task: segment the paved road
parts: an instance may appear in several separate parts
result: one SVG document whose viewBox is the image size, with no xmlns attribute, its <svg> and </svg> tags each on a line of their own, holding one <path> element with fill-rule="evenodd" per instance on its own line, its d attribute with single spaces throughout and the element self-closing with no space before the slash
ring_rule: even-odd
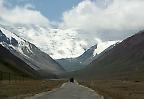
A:
<svg viewBox="0 0 144 99">
<path fill-rule="evenodd" d="M 34 96 L 35 97 L 26 98 L 29 99 L 104 99 L 103 97 L 98 95 L 97 93 L 96 95 L 96 92 L 90 89 L 76 83 L 66 83 L 62 85 L 63 86 L 59 88 L 50 92 Z"/>
</svg>

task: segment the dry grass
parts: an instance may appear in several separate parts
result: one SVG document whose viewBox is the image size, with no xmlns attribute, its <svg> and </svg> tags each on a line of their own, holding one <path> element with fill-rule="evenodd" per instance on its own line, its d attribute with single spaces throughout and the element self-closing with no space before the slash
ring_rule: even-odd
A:
<svg viewBox="0 0 144 99">
<path fill-rule="evenodd" d="M 98 91 L 97 92 L 105 97 L 105 99 L 144 99 L 144 81 L 121 81 L 117 80 L 109 81 L 98 80 L 100 81 L 96 80 L 95 81 L 93 80 L 91 81 L 79 81 L 79 83 L 93 89 L 94 90 Z"/>
<path fill-rule="evenodd" d="M 39 93 L 49 91 L 62 85 L 65 81 L 61 80 L 29 80 L 25 81 L 10 81 L 12 82 L 6 81 L 0 81 L 0 99 L 4 99 L 9 97 L 20 96 L 21 96 L 21 98 L 25 96 L 26 96 L 30 95 L 29 96 Z"/>
</svg>

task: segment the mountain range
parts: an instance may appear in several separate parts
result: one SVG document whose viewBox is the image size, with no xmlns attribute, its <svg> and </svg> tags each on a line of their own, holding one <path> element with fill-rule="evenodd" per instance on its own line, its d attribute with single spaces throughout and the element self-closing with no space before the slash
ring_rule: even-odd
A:
<svg viewBox="0 0 144 99">
<path fill-rule="evenodd" d="M 144 41 L 144 31 L 140 31 L 134 35 L 124 40 L 120 43 L 118 43 L 114 46 L 112 46 L 103 52 L 93 61 L 85 68 L 68 74 L 67 75 L 83 79 L 103 79 L 108 80 L 112 79 L 133 80 L 139 80 L 144 79 Z"/>
<path fill-rule="evenodd" d="M 84 36 L 80 36 L 79 33 L 74 30 L 70 29 L 65 29 L 51 28 L 46 26 L 30 24 L 16 24 L 12 25 L 6 25 L 5 28 L 10 31 L 23 38 L 29 41 L 35 45 L 39 48 L 44 52 L 48 54 L 48 55 L 54 59 L 69 58 L 73 57 L 77 57 L 82 54 L 85 50 L 84 51 L 87 41 L 87 40 L 82 37 Z"/>
<path fill-rule="evenodd" d="M 54 60 L 47 54 L 42 51 L 33 44 L 21 38 L 14 33 L 8 30 L 3 26 L 1 26 L 0 29 L 0 40 L 1 48 L 3 47 L 5 48 L 12 54 L 21 60 L 26 64 L 30 66 L 29 67 L 36 71 L 41 77 L 49 77 L 53 76 L 58 75 L 63 72 L 65 71 L 63 67 Z M 5 57 L 6 56 L 1 56 L 1 58 Z M 23 69 L 23 67 L 20 68 Z"/>
<path fill-rule="evenodd" d="M 73 58 L 53 59 L 46 53 L 42 51 L 37 47 L 33 44 L 24 39 L 17 35 L 14 31 L 14 29 L 11 30 L 11 29 L 2 25 L 0 25 L 0 67 L 1 67 L 0 71 L 9 72 L 15 72 L 20 74 L 35 77 L 33 76 L 38 76 L 42 78 L 55 78 L 59 77 L 59 75 L 63 74 L 63 77 L 74 77 L 84 79 L 125 79 L 123 80 L 132 79 L 144 79 L 144 75 L 143 77 L 144 71 L 144 39 L 144 31 L 141 31 L 130 37 L 109 47 L 99 54 L 95 54 L 95 50 L 97 49 L 97 45 L 95 45 L 88 49 L 81 55 L 79 57 Z"/>
<path fill-rule="evenodd" d="M 83 68 L 84 68 L 94 60 L 97 55 L 98 54 L 94 55 L 94 51 L 96 50 L 97 46 L 98 45 L 95 45 L 93 46 L 87 50 L 81 55 L 79 57 L 73 58 L 59 59 L 55 60 L 60 64 L 61 64 L 61 67 L 62 65 L 64 69 L 68 72 L 79 70 Z"/>
</svg>

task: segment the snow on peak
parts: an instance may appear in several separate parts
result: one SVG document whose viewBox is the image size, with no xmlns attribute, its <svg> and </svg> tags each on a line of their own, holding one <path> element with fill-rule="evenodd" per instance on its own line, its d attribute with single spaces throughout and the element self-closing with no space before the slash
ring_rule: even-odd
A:
<svg viewBox="0 0 144 99">
<path fill-rule="evenodd" d="M 32 53 L 31 49 L 30 49 L 30 46 L 28 42 L 25 41 L 16 35 L 17 35 L 9 31 L 10 31 L 3 27 L 0 27 L 0 29 L 2 32 L 6 36 L 6 38 L 10 40 L 10 44 L 8 44 L 9 45 L 9 47 L 11 47 L 13 48 L 22 54 L 26 56 L 23 52 L 22 50 L 23 47 L 27 47 L 28 50 L 29 50 L 29 52 L 31 52 Z M 16 43 L 17 42 L 18 44 L 17 46 L 15 46 L 12 44 L 12 39 L 14 39 Z M 5 46 L 5 43 L 7 43 L 7 42 L 2 42 L 0 43 L 1 45 Z M 6 47 L 8 47 L 6 46 Z M 7 44 L 6 44 L 7 45 Z"/>
<path fill-rule="evenodd" d="M 97 48 L 97 50 L 96 48 L 93 55 L 95 56 L 96 54 L 100 54 L 102 52 L 110 46 L 115 44 L 120 41 L 111 41 L 103 42 L 100 40 L 96 40 L 98 41 Z"/>
<path fill-rule="evenodd" d="M 0 26 L 0 30 L 5 34 L 7 38 L 11 39 L 14 38 L 20 43 L 22 40 L 14 34 L 7 30 L 1 27 Z"/>
<path fill-rule="evenodd" d="M 87 47 L 87 42 L 79 37 L 77 36 L 79 35 L 76 31 L 69 29 L 64 29 L 66 30 L 60 29 L 51 29 L 46 27 L 35 25 L 26 25 L 21 26 L 7 27 L 12 31 L 13 31 L 18 35 L 23 38 L 31 42 L 41 49 L 43 51 L 49 54 L 52 58 L 56 59 L 65 58 L 77 57 L 81 55 L 85 50 L 86 45 Z"/>
<path fill-rule="evenodd" d="M 14 37 L 19 43 L 19 47 L 17 48 L 21 53 L 21 47 L 26 45 L 30 53 L 31 52 L 27 43 L 21 39 L 22 37 L 23 38 L 29 41 L 34 44 L 53 58 L 55 59 L 68 58 L 74 58 L 79 56 L 83 54 L 86 50 L 92 46 L 92 45 L 97 44 L 97 48 L 94 52 L 93 54 L 95 57 L 95 55 L 100 53 L 111 45 L 117 42 L 115 41 L 101 42 L 103 41 L 96 39 L 97 40 L 92 40 L 91 39 L 92 43 L 89 42 L 87 38 L 85 38 L 78 33 L 77 31 L 70 29 L 54 29 L 42 26 L 36 25 L 17 25 L 13 26 L 5 26 L 5 27 L 7 30 L 2 29 L 6 34 L 9 37 Z M 8 32 L 11 31 L 12 33 Z M 20 37 L 15 36 L 17 35 Z M 14 33 L 16 34 L 11 34 Z"/>
</svg>

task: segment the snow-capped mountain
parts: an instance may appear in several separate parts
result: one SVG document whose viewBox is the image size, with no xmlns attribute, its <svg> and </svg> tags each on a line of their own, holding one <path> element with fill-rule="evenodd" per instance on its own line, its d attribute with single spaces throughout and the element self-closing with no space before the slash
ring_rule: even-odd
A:
<svg viewBox="0 0 144 99">
<path fill-rule="evenodd" d="M 96 50 L 97 46 L 98 45 L 95 45 L 93 46 L 84 52 L 81 56 L 74 58 L 59 59 L 57 60 L 56 61 L 60 63 L 68 72 L 73 71 L 79 70 L 83 68 L 84 68 L 94 60 L 97 55 L 96 53 L 94 56 L 94 51 Z"/>
<path fill-rule="evenodd" d="M 90 64 L 85 68 L 75 72 L 73 72 L 71 76 L 73 77 L 78 76 L 85 79 L 104 79 L 112 80 L 110 79 L 123 80 L 140 80 L 140 81 L 144 79 L 144 58 L 144 30 L 143 30 L 130 37 L 129 37 L 121 42 L 116 44 L 112 46 L 107 49 Z"/>
<path fill-rule="evenodd" d="M 106 52 L 110 50 L 118 44 L 119 44 L 120 40 L 119 42 L 113 41 L 109 42 L 114 45 L 112 45 L 110 46 L 100 53 L 97 53 L 97 44 L 93 46 L 87 50 L 81 55 L 79 57 L 73 58 L 59 59 L 55 60 L 62 65 L 65 69 L 66 71 L 71 72 L 69 71 L 74 71 L 82 69 L 88 66 L 92 61 L 97 59 L 98 58 L 103 56 Z"/>
<path fill-rule="evenodd" d="M 77 30 L 73 29 L 61 29 L 63 28 L 56 29 L 52 28 L 54 27 L 50 27 L 39 25 L 25 24 L 15 24 L 13 25 L 5 26 L 6 29 L 12 31 L 10 32 L 14 32 L 17 35 L 29 41 L 35 45 L 43 51 L 49 55 L 54 59 L 71 58 L 79 57 L 81 55 L 86 51 L 84 50 L 88 50 L 92 45 L 97 44 L 97 50 L 95 51 L 95 55 L 96 53 L 98 54 L 111 45 L 115 43 L 115 41 L 105 41 L 105 42 L 100 40 L 96 38 L 94 39 L 95 38 L 86 37 L 84 34 Z"/>
<path fill-rule="evenodd" d="M 78 32 L 75 31 L 71 29 L 53 29 L 45 26 L 35 25 L 23 25 L 19 24 L 19 25 L 10 26 L 6 26 L 4 27 L 8 29 L 6 30 L 9 30 L 15 33 L 19 36 L 31 42 L 38 47 L 43 51 L 45 52 L 53 58 L 55 59 L 68 58 L 73 57 L 77 57 L 82 54 L 85 50 L 87 46 L 87 42 L 79 36 Z"/>
<path fill-rule="evenodd" d="M 58 74 L 63 72 L 64 70 L 57 62 L 53 60 L 50 56 L 43 52 L 33 44 L 21 38 L 9 30 L 5 26 L 1 26 L 0 29 L 0 43 L 3 47 L 7 48 L 10 52 L 21 59 L 34 69 L 43 73 L 43 74 L 47 73 L 52 74 Z"/>
</svg>

